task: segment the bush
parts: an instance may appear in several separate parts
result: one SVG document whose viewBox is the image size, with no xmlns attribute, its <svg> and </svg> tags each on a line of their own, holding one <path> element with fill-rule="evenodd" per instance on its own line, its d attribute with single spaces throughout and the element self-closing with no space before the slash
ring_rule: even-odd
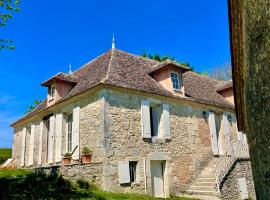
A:
<svg viewBox="0 0 270 200">
<path fill-rule="evenodd" d="M 1 149 L 0 150 L 0 164 L 1 164 L 9 158 L 13 157 L 12 156 L 12 149 L 9 149 L 3 148 Z"/>
<path fill-rule="evenodd" d="M 83 147 L 82 154 L 87 155 L 93 154 L 92 153 L 92 149 L 87 147 Z"/>
</svg>

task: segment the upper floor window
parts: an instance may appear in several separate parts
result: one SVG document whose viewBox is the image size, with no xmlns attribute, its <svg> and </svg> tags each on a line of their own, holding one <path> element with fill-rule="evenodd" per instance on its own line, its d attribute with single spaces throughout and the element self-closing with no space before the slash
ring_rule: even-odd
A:
<svg viewBox="0 0 270 200">
<path fill-rule="evenodd" d="M 156 137 L 160 136 L 160 126 L 161 110 L 161 106 L 163 105 L 155 105 L 150 107 L 150 119 L 151 131 L 151 135 L 152 137 Z"/>
<path fill-rule="evenodd" d="M 171 77 L 172 85 L 174 90 L 180 90 L 180 84 L 179 77 L 179 73 L 175 72 L 171 72 Z"/>
<path fill-rule="evenodd" d="M 55 94 L 55 86 L 53 85 L 54 86 L 49 86 L 48 91 L 49 89 L 48 94 L 50 98 L 54 98 Z"/>
<path fill-rule="evenodd" d="M 72 152 L 73 148 L 72 150 L 72 128 L 73 116 L 72 114 L 68 114 L 67 119 L 67 152 Z"/>
</svg>

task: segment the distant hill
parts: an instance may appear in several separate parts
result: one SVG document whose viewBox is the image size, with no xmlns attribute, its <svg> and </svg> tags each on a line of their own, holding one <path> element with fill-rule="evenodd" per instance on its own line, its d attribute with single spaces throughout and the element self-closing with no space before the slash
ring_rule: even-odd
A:
<svg viewBox="0 0 270 200">
<path fill-rule="evenodd" d="M 12 149 L 10 148 L 0 148 L 0 164 L 1 164 L 6 160 L 9 158 L 11 158 L 12 154 Z"/>
</svg>

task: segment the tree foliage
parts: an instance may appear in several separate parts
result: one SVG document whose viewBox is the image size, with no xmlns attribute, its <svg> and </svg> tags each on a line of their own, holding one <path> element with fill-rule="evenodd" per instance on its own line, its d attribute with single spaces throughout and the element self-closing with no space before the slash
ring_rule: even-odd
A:
<svg viewBox="0 0 270 200">
<path fill-rule="evenodd" d="M 227 81 L 232 79 L 232 71 L 231 64 L 226 63 L 224 64 L 216 67 L 210 72 L 209 76 L 212 78 L 222 81 Z"/>
<path fill-rule="evenodd" d="M 40 103 L 42 103 L 41 99 L 39 98 L 38 98 L 34 100 L 32 104 L 33 105 L 29 105 L 25 113 L 25 114 L 29 113 L 35 109 Z"/>
<path fill-rule="evenodd" d="M 20 2 L 19 0 L 0 0 L 0 27 L 2 27 L 6 26 L 8 21 L 12 18 L 12 14 L 11 13 L 20 11 L 18 6 Z M 0 38 L 0 50 L 5 49 L 14 49 L 14 46 L 12 46 L 13 41 L 12 40 L 8 40 Z"/>
<path fill-rule="evenodd" d="M 194 71 L 194 67 L 192 66 L 187 62 L 181 62 L 177 60 L 173 55 L 173 57 L 166 55 L 162 55 L 160 56 L 159 54 L 155 53 L 156 54 L 151 54 L 151 53 L 147 55 L 147 54 L 144 50 L 141 55 L 143 57 L 144 57 L 154 60 L 161 62 L 165 61 L 166 60 L 171 60 L 176 62 L 177 63 L 190 68 L 191 71 Z"/>
</svg>

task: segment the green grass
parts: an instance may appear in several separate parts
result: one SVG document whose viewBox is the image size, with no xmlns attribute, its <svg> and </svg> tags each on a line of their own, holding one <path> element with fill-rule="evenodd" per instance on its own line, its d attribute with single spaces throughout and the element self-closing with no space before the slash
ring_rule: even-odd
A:
<svg viewBox="0 0 270 200">
<path fill-rule="evenodd" d="M 82 180 L 77 181 L 76 183 L 68 181 L 61 176 L 54 175 L 50 176 L 43 174 L 39 174 L 33 173 L 28 170 L 0 170 L 0 197 L 7 199 L 62 199 L 78 199 L 101 200 L 154 200 L 158 198 L 156 198 L 144 195 L 114 193 L 101 191 L 99 188 L 94 185 Z M 177 197 L 173 197 L 169 200 L 188 200 L 188 198 Z"/>
<path fill-rule="evenodd" d="M 13 177 L 23 176 L 31 173 L 31 171 L 30 170 L 16 169 L 3 169 L 5 170 L 0 170 L 0 178 L 5 177 L 5 178 L 15 176 Z"/>
<path fill-rule="evenodd" d="M 0 148 L 0 164 L 1 164 L 9 158 L 11 158 L 12 154 L 12 149 L 4 148 Z"/>
</svg>

